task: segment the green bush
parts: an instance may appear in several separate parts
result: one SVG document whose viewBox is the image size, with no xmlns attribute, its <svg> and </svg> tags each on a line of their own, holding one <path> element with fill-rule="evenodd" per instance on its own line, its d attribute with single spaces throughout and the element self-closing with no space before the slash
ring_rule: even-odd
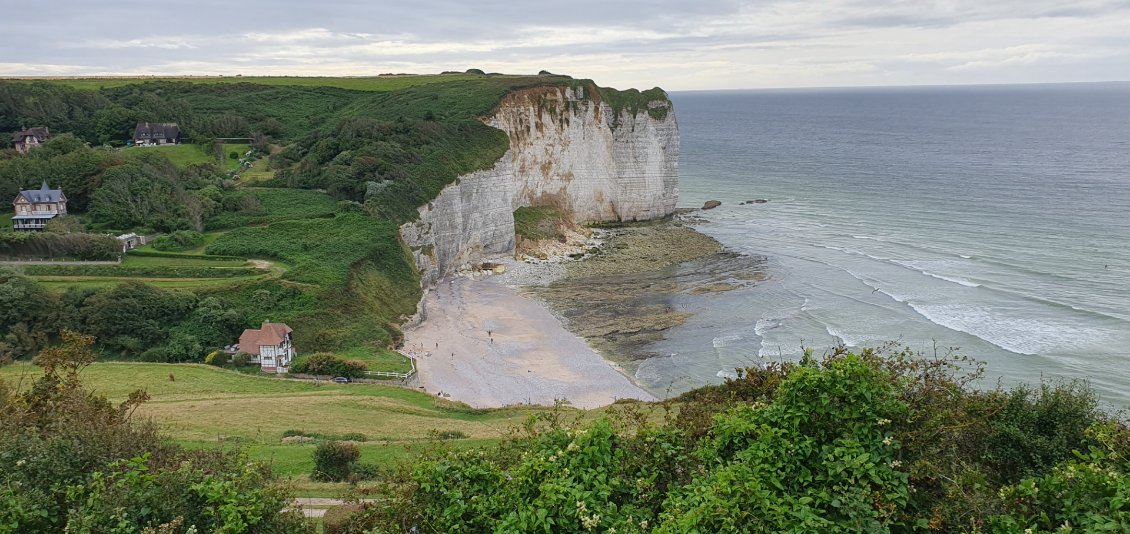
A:
<svg viewBox="0 0 1130 534">
<path fill-rule="evenodd" d="M 839 348 L 819 362 L 809 357 L 798 363 L 743 370 L 738 378 L 675 398 L 662 424 L 655 424 L 654 412 L 639 403 L 616 405 L 613 420 L 600 420 L 579 430 L 561 427 L 556 416 L 547 428 L 531 420 L 525 437 L 508 440 L 493 450 L 454 452 L 438 444 L 405 474 L 387 474 L 378 499 L 350 518 L 350 531 L 396 531 L 400 524 L 438 531 L 667 532 L 982 532 L 1063 531 L 1063 524 L 1084 531 L 1119 531 L 1130 524 L 1129 429 L 1095 409 L 1092 393 L 1076 384 L 986 391 L 969 389 L 978 375 L 977 366 L 957 356 L 928 358 L 902 350 L 849 352 Z M 1031 441 L 1001 449 L 1002 435 L 1012 434 Z M 1006 479 L 1020 471 L 1034 474 L 1012 484 Z M 1065 458 L 1062 451 L 1072 446 L 1076 452 Z"/>
<path fill-rule="evenodd" d="M 354 464 L 360 457 L 360 451 L 356 445 L 337 441 L 326 441 L 319 444 L 314 451 L 314 468 L 311 474 L 312 480 L 338 482 L 348 480 Z"/>
<path fill-rule="evenodd" d="M 173 252 L 188 250 L 199 246 L 204 243 L 204 235 L 198 232 L 187 230 L 179 230 L 169 234 L 159 236 L 152 241 L 151 246 L 158 251 Z"/>
<path fill-rule="evenodd" d="M 289 366 L 289 372 L 295 374 L 306 374 L 336 377 L 360 378 L 364 376 L 367 366 L 362 361 L 341 359 L 330 353 L 314 353 L 314 354 L 298 358 Z"/>
<path fill-rule="evenodd" d="M 116 259 L 121 251 L 117 239 L 109 235 L 77 233 L 22 232 L 0 232 L 0 258 L 12 260 L 69 258 L 87 261 L 104 261 Z"/>
<path fill-rule="evenodd" d="M 210 255 L 198 254 L 187 254 L 163 252 L 145 249 L 132 249 L 127 254 L 131 256 L 172 258 L 183 259 L 203 259 L 213 261 L 221 261 L 244 262 L 248 258 L 237 256 Z"/>
<path fill-rule="evenodd" d="M 306 531 L 306 524 L 298 514 L 281 512 L 291 501 L 283 486 L 276 483 L 267 467 L 238 453 L 222 449 L 185 450 L 160 434 L 153 423 L 130 417 L 136 408 L 148 398 L 144 391 L 136 391 L 118 406 L 84 387 L 79 377 L 83 368 L 94 360 L 91 337 L 65 332 L 62 345 L 41 352 L 37 360 L 44 374 L 28 386 L 11 388 L 0 381 L 0 532 L 133 532 L 154 531 L 162 525 L 179 525 L 170 531 L 295 533 Z"/>
</svg>

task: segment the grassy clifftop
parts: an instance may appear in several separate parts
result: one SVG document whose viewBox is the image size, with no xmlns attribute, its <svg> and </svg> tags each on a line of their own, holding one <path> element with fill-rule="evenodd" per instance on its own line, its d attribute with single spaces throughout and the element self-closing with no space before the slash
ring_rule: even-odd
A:
<svg viewBox="0 0 1130 534">
<path fill-rule="evenodd" d="M 242 322 L 199 342 L 207 347 L 265 319 L 286 321 L 296 328 L 300 350 L 330 350 L 345 354 L 379 350 L 398 339 L 396 324 L 413 311 L 420 292 L 416 270 L 398 241 L 397 225 L 417 218 L 418 210 L 459 176 L 493 166 L 509 147 L 507 135 L 482 123 L 511 92 L 534 87 L 585 87 L 584 96 L 607 104 L 617 112 L 655 113 L 648 103 L 667 98 L 660 89 L 619 91 L 563 76 L 510 76 L 463 73 L 426 76 L 388 76 L 361 78 L 230 77 L 203 78 L 109 78 L 0 81 L 0 132 L 44 124 L 60 139 L 24 158 L 0 151 L 0 193 L 39 184 L 43 178 L 64 186 L 77 214 L 101 230 L 150 232 L 189 229 L 206 231 L 206 244 L 195 253 L 267 259 L 277 266 L 269 276 L 193 282 L 140 281 L 195 292 L 201 301 L 218 302 Z M 191 157 L 171 158 L 166 149 L 94 150 L 82 145 L 124 144 L 138 121 L 178 123 L 189 145 L 176 148 Z M 214 150 L 212 139 L 249 137 L 262 155 L 254 182 L 224 179 L 236 160 L 223 156 L 235 149 Z M 169 316 L 164 327 L 189 336 L 180 360 L 195 349 L 185 319 Z M 106 349 L 146 353 L 150 341 L 134 346 L 124 342 Z M 86 284 L 108 292 L 119 279 L 98 279 Z M 76 285 L 57 275 L 49 287 L 60 292 Z M 149 215 L 126 213 L 133 204 L 152 206 Z M 40 325 L 50 337 L 58 325 Z M 219 151 L 222 160 L 209 161 Z"/>
</svg>

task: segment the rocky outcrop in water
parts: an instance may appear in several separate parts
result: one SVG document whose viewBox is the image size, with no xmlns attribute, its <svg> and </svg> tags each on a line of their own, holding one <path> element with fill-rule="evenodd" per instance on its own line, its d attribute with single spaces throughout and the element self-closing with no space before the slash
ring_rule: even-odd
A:
<svg viewBox="0 0 1130 534">
<path fill-rule="evenodd" d="M 436 199 L 420 209 L 419 220 L 400 226 L 401 238 L 411 248 L 424 285 L 428 286 L 460 266 L 494 256 L 513 252 L 515 244 L 513 210 L 525 206 L 554 206 L 578 223 L 651 220 L 673 214 L 678 195 L 677 164 L 679 137 L 674 113 L 668 100 L 649 101 L 647 109 L 616 111 L 590 87 L 546 87 L 518 90 L 507 95 L 487 123 L 508 134 L 511 147 L 492 169 L 465 175 L 441 191 Z"/>
</svg>

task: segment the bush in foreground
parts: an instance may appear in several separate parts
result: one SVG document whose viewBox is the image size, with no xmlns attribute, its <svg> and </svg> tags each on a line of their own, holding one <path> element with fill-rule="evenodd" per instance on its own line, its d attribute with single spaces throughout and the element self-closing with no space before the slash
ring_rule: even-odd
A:
<svg viewBox="0 0 1130 534">
<path fill-rule="evenodd" d="M 0 381 L 0 532 L 140 532 L 155 528 L 168 532 L 283 533 L 307 531 L 306 523 L 298 514 L 282 512 L 290 498 L 274 481 L 269 468 L 232 451 L 181 449 L 159 434 L 153 424 L 133 420 L 134 410 L 149 397 L 140 390 L 118 406 L 84 388 L 78 373 L 94 359 L 91 337 L 65 331 L 62 344 L 42 351 L 37 358 L 45 373 L 26 389 L 12 389 Z"/>
<path fill-rule="evenodd" d="M 840 349 L 823 360 L 745 370 L 738 379 L 672 400 L 662 425 L 646 412 L 655 406 L 624 405 L 620 416 L 577 427 L 529 424 L 528 435 L 503 442 L 496 450 L 448 452 L 439 447 L 417 463 L 380 480 L 376 499 L 339 526 L 341 532 L 915 532 L 1121 531 L 1130 528 L 1130 430 L 1097 409 L 1090 390 L 1072 383 L 1009 390 L 975 391 L 967 386 L 979 373 L 967 360 L 948 358 L 922 358 L 907 352 L 852 354 Z"/>
</svg>

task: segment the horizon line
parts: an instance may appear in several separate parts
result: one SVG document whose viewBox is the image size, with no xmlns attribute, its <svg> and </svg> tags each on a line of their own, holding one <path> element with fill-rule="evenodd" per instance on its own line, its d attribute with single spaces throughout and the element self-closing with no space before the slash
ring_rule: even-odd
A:
<svg viewBox="0 0 1130 534">
<path fill-rule="evenodd" d="M 307 79 L 345 79 L 388 78 L 422 76 L 438 76 L 468 73 L 448 71 L 434 73 L 387 73 L 368 75 L 330 75 L 318 76 L 287 74 L 147 74 L 73 75 L 0 75 L 0 81 L 8 80 L 29 81 L 93 80 L 136 79 L 200 79 L 223 78 L 284 78 Z M 837 90 L 860 89 L 913 89 L 938 88 L 1074 85 L 1123 84 L 1130 83 L 1130 79 L 1120 80 L 1052 81 L 1044 82 L 1013 82 L 904 84 L 882 85 L 875 84 L 867 85 L 791 86 L 772 86 L 737 88 L 688 89 L 663 89 L 669 93 L 776 91 L 781 90 Z M 496 76 L 537 76 L 537 74 L 503 73 L 492 73 Z M 574 76 L 554 73 L 560 76 Z"/>
</svg>

